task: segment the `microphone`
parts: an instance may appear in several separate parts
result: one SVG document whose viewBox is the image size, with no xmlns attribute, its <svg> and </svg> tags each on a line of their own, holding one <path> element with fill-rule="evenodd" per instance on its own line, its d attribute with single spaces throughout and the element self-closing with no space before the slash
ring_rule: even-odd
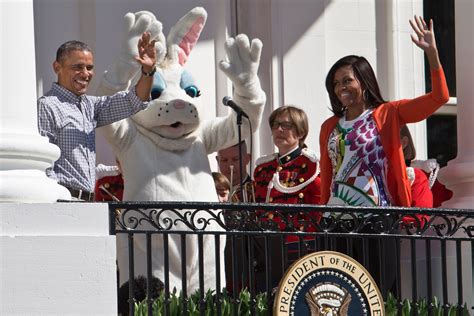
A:
<svg viewBox="0 0 474 316">
<path fill-rule="evenodd" d="M 249 119 L 248 115 L 243 111 L 241 107 L 236 104 L 232 99 L 231 97 L 227 96 L 225 96 L 222 101 L 225 106 L 228 106 L 232 108 L 236 113 L 241 115 Z"/>
</svg>

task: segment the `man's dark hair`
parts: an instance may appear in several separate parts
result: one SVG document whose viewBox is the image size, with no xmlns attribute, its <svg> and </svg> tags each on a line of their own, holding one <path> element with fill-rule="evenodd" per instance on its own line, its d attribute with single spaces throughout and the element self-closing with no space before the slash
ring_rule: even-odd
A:
<svg viewBox="0 0 474 316">
<path fill-rule="evenodd" d="M 327 75 L 325 84 L 329 95 L 332 111 L 336 116 L 341 117 L 344 115 L 345 108 L 339 100 L 334 90 L 334 79 L 336 71 L 342 67 L 351 66 L 357 79 L 361 84 L 363 91 L 364 100 L 369 108 L 375 108 L 386 102 L 381 95 L 378 83 L 374 72 L 370 64 L 367 59 L 361 56 L 349 55 L 340 59 L 332 66 Z"/>
<path fill-rule="evenodd" d="M 88 45 L 80 41 L 74 40 L 70 41 L 68 41 L 62 44 L 57 50 L 56 56 L 56 60 L 57 62 L 61 62 L 71 51 L 87 51 L 92 53 L 92 51 Z"/>
</svg>

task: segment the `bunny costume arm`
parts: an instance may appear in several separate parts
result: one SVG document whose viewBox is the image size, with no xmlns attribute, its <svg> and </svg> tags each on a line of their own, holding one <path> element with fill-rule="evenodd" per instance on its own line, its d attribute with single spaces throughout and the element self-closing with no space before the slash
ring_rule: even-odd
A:
<svg viewBox="0 0 474 316">
<path fill-rule="evenodd" d="M 161 62 L 164 58 L 166 51 L 165 40 L 162 31 L 162 24 L 158 21 L 153 13 L 146 11 L 140 11 L 135 13 L 127 13 L 124 18 L 124 36 L 122 40 L 122 45 L 120 53 L 104 73 L 102 79 L 96 92 L 99 95 L 111 95 L 119 91 L 125 90 L 129 89 L 132 81 L 137 81 L 140 76 L 140 66 L 136 59 L 138 52 L 137 45 L 141 35 L 145 32 L 149 32 L 152 39 L 156 40 L 155 47 L 157 54 L 157 63 Z M 128 132 L 131 127 L 127 119 L 125 119 L 98 129 L 106 138 L 113 147 L 124 147 L 132 138 L 135 131 Z"/>
<path fill-rule="evenodd" d="M 232 82 L 234 87 L 234 100 L 244 111 L 249 116 L 252 127 L 254 131 L 259 127 L 266 99 L 266 95 L 261 88 L 257 73 L 261 55 L 262 45 L 260 40 L 254 39 L 250 42 L 248 37 L 244 34 L 241 34 L 236 37 L 228 39 L 225 44 L 225 48 L 228 60 L 219 62 L 220 68 Z M 202 136 L 207 152 L 211 153 L 223 148 L 233 145 L 238 142 L 238 132 L 236 122 L 236 114 L 233 112 L 226 117 L 227 118 L 214 120 L 204 123 L 202 131 Z M 250 137 L 249 121 L 245 118 L 242 119 L 242 138 Z"/>
<path fill-rule="evenodd" d="M 103 77 L 97 91 L 98 95 L 109 95 L 119 91 L 125 90 L 130 87 L 131 80 L 139 76 L 140 66 L 136 59 L 139 54 L 137 48 L 138 42 L 141 36 L 145 32 L 149 32 L 151 36 L 150 39 L 157 41 L 155 45 L 157 52 L 157 62 L 163 59 L 165 53 L 165 49 L 163 44 L 164 38 L 162 31 L 162 25 L 151 12 L 143 11 L 135 13 L 127 13 L 124 18 L 124 36 L 120 53 L 104 73 Z"/>
</svg>

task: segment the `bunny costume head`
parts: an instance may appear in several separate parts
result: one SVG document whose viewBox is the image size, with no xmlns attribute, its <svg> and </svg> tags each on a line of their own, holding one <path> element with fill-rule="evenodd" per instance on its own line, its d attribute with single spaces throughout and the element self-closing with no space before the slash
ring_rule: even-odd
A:
<svg viewBox="0 0 474 316">
<path fill-rule="evenodd" d="M 191 74 L 185 70 L 184 66 L 188 59 L 191 52 L 198 40 L 207 18 L 207 13 L 203 8 L 197 7 L 180 19 L 172 29 L 166 41 L 163 36 L 157 40 L 164 49 L 159 49 L 160 57 L 160 62 L 154 75 L 154 81 L 151 95 L 152 101 L 147 109 L 135 115 L 133 119 L 142 132 L 170 150 L 183 150 L 196 139 L 196 132 L 200 123 L 200 92 Z"/>
</svg>

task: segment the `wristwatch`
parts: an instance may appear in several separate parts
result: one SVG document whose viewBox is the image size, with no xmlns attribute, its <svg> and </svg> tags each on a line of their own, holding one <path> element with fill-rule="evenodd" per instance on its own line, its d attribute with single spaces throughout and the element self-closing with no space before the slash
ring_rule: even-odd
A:
<svg viewBox="0 0 474 316">
<path fill-rule="evenodd" d="M 147 77 L 151 77 L 155 74 L 156 70 L 156 66 L 154 66 L 152 70 L 149 72 L 145 72 L 143 69 L 143 65 L 141 69 L 143 75 Z"/>
</svg>

